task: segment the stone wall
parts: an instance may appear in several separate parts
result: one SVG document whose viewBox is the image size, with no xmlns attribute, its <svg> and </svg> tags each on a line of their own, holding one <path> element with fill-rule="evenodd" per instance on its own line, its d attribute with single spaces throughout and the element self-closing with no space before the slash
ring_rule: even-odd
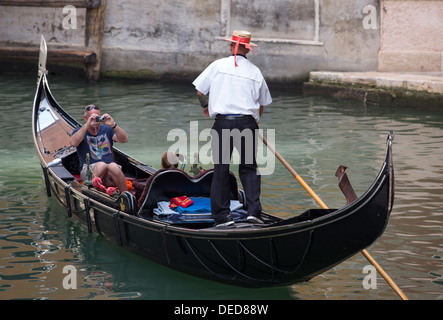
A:
<svg viewBox="0 0 443 320">
<path fill-rule="evenodd" d="M 127 1 L 107 0 L 101 71 L 103 75 L 141 77 L 160 79 L 191 79 L 202 71 L 212 60 L 229 55 L 228 43 L 222 40 L 225 35 L 229 37 L 234 29 L 245 29 L 252 32 L 254 42 L 259 45 L 249 57 L 262 71 L 268 81 L 283 82 L 303 81 L 307 79 L 311 70 L 377 71 L 380 44 L 379 13 L 379 0 L 181 0 L 139 0 Z M 0 44 L 38 45 L 40 32 L 44 34 L 50 46 L 67 47 L 83 47 L 85 10 L 77 9 L 77 28 L 65 29 L 62 21 L 66 17 L 61 8 L 0 7 Z M 363 24 L 368 12 L 363 9 L 369 6 L 375 9 L 371 29 Z"/>
<path fill-rule="evenodd" d="M 443 72 L 443 38 L 442 34 L 443 26 L 443 1 L 433 0 L 381 0 L 381 46 L 379 56 L 379 71 L 420 72 Z"/>
</svg>

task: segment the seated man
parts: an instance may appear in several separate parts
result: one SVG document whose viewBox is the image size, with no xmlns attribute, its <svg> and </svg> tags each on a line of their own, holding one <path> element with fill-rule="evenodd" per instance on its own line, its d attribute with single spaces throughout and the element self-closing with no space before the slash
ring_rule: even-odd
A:
<svg viewBox="0 0 443 320">
<path fill-rule="evenodd" d="M 110 115 L 106 113 L 101 117 L 99 107 L 90 104 L 86 108 L 83 116 L 85 123 L 82 127 L 74 129 L 70 139 L 70 144 L 77 148 L 81 171 L 80 175 L 82 180 L 85 181 L 87 169 L 86 158 L 86 154 L 90 153 L 90 167 L 94 175 L 101 178 L 102 182 L 106 187 L 115 186 L 122 192 L 127 191 L 127 187 L 124 174 L 121 169 L 114 161 L 114 156 L 112 147 L 114 142 L 126 143 L 128 139 L 127 133 L 123 129 L 119 127 Z"/>
</svg>

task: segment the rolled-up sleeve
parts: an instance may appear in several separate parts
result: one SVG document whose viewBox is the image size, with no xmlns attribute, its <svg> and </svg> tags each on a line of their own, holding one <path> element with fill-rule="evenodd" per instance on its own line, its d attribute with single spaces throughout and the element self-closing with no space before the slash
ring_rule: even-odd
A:
<svg viewBox="0 0 443 320">
<path fill-rule="evenodd" d="M 218 61 L 215 61 L 209 65 L 193 82 L 193 84 L 198 91 L 206 95 L 209 93 L 211 85 L 211 81 L 214 77 L 217 71 L 216 70 L 215 65 Z"/>
<path fill-rule="evenodd" d="M 266 81 L 263 79 L 259 92 L 259 97 L 258 101 L 261 106 L 265 106 L 270 104 L 272 102 L 272 98 L 268 87 Z"/>
</svg>

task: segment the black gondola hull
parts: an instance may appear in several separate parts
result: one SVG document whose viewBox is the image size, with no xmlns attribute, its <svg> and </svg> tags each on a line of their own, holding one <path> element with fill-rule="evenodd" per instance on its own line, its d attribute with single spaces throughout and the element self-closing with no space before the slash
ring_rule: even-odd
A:
<svg viewBox="0 0 443 320">
<path fill-rule="evenodd" d="M 313 209 L 286 220 L 266 214 L 268 224 L 260 227 L 239 223 L 235 229 L 217 229 L 207 225 L 190 225 L 169 223 L 136 213 L 137 204 L 132 202 L 131 197 L 114 199 L 77 182 L 73 175 L 72 155 L 76 152 L 68 143 L 69 133 L 80 124 L 61 108 L 51 94 L 45 73 L 41 72 L 39 79 L 33 110 L 33 132 L 35 145 L 43 171 L 48 196 L 54 196 L 67 211 L 68 216 L 73 216 L 85 224 L 89 232 L 95 232 L 119 245 L 152 260 L 174 269 L 208 279 L 245 287 L 265 287 L 291 284 L 308 280 L 346 260 L 369 246 L 381 236 L 387 225 L 393 202 L 392 134 L 388 135 L 387 150 L 385 161 L 375 181 L 361 197 L 341 209 Z M 153 175 L 156 171 L 152 168 L 115 149 L 119 158 L 136 177 L 145 178 Z"/>
</svg>

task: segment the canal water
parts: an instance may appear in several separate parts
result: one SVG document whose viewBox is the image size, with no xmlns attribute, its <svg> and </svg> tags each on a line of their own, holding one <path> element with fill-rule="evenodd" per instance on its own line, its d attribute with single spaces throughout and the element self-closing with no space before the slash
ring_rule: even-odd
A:
<svg viewBox="0 0 443 320">
<path fill-rule="evenodd" d="M 76 220 L 67 218 L 65 211 L 54 198 L 47 198 L 41 170 L 33 145 L 31 130 L 31 111 L 37 78 L 33 75 L 0 75 L 0 299 L 255 299 L 259 300 L 400 299 L 381 276 L 364 269 L 370 264 L 359 254 L 306 283 L 267 289 L 245 289 L 208 281 L 174 271 L 126 251 L 95 234 L 88 234 L 87 229 Z M 394 108 L 388 106 L 366 106 L 360 102 L 344 101 L 272 89 L 273 103 L 265 109 L 260 125 L 265 135 L 271 138 L 278 150 L 329 207 L 336 208 L 343 206 L 346 201 L 338 188 L 335 171 L 339 165 L 346 165 L 351 182 L 357 194 L 361 195 L 372 183 L 384 159 L 388 130 L 396 132 L 393 147 L 396 184 L 395 202 L 389 223 L 384 233 L 368 250 L 410 299 L 443 299 L 443 112 Z M 192 155 L 191 145 L 202 148 L 206 141 L 191 141 L 191 128 L 199 133 L 212 126 L 212 120 L 203 117 L 192 85 L 104 80 L 96 84 L 88 84 L 81 78 L 50 75 L 49 80 L 53 94 L 66 111 L 81 121 L 83 106 L 94 102 L 113 116 L 118 124 L 127 131 L 131 141 L 117 147 L 143 162 L 160 168 L 160 155 L 176 142 L 172 133 L 187 133 L 188 155 Z M 262 178 L 262 200 L 265 211 L 284 217 L 291 217 L 317 205 L 281 164 L 263 151 L 262 165 L 266 169 Z M 75 281 L 69 276 L 73 266 L 76 271 Z"/>
</svg>

